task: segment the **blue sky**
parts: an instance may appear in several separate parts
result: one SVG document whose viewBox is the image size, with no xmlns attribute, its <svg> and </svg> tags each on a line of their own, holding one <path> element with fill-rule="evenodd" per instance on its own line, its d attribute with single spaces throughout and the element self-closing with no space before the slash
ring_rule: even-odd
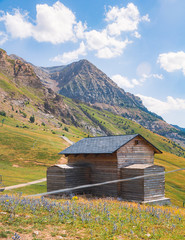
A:
<svg viewBox="0 0 185 240">
<path fill-rule="evenodd" d="M 150 110 L 162 116 L 167 122 L 185 127 L 185 23 L 185 0 L 157 0 L 153 1 L 147 0 L 135 0 L 131 1 L 123 0 L 93 0 L 89 1 L 81 0 L 63 0 L 59 1 L 43 0 L 33 1 L 13 0 L 0 0 L 0 47 L 6 50 L 8 54 L 15 54 L 38 66 L 45 66 L 64 65 L 82 59 L 87 59 L 94 64 L 104 72 L 126 91 L 130 92 L 141 97 L 145 105 Z"/>
</svg>

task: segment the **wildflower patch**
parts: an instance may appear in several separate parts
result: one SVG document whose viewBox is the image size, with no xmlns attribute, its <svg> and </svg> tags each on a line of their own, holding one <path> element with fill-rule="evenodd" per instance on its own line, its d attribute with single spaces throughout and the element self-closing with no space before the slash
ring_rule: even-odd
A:
<svg viewBox="0 0 185 240">
<path fill-rule="evenodd" d="M 59 239 L 63 237 L 66 239 L 122 239 L 164 239 L 181 239 L 185 236 L 184 227 L 185 229 L 185 210 L 180 208 L 165 206 L 161 207 L 151 206 L 146 206 L 134 203 L 123 202 L 111 199 L 88 199 L 76 196 L 71 199 L 51 200 L 43 197 L 34 199 L 21 197 L 20 195 L 9 197 L 8 202 L 4 196 L 4 200 L 0 201 L 0 231 L 3 234 L 8 236 L 8 239 Z"/>
</svg>

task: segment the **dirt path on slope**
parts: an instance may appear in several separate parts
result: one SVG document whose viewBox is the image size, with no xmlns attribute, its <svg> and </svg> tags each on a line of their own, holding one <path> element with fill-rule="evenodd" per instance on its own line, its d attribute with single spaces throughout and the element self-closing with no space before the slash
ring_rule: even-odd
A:
<svg viewBox="0 0 185 240">
<path fill-rule="evenodd" d="M 5 190 L 10 190 L 18 188 L 24 187 L 35 184 L 43 182 L 47 181 L 46 180 L 46 178 L 44 178 L 30 182 L 16 185 L 5 187 L 4 191 Z"/>
</svg>

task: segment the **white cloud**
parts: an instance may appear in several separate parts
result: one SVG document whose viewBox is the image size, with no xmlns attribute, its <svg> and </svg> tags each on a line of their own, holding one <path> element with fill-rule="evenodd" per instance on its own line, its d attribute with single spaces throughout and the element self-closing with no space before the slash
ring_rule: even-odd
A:
<svg viewBox="0 0 185 240">
<path fill-rule="evenodd" d="M 130 80 L 127 78 L 118 74 L 111 77 L 113 78 L 111 78 L 119 87 L 124 88 L 134 88 L 136 86 L 141 84 L 138 80 L 134 79 Z"/>
<path fill-rule="evenodd" d="M 127 7 L 118 8 L 117 6 L 111 7 L 109 11 L 106 14 L 106 20 L 109 24 L 108 23 L 107 29 L 110 35 L 119 35 L 123 32 L 135 31 L 138 29 L 138 25 L 140 21 L 149 21 L 149 19 L 148 15 L 141 17 L 138 8 L 133 3 L 129 3 L 127 6 Z"/>
<path fill-rule="evenodd" d="M 7 13 L 0 19 L 4 21 L 8 33 L 10 33 L 13 38 L 23 38 L 32 37 L 39 42 L 50 42 L 54 44 L 63 43 L 67 41 L 74 41 L 76 38 L 74 28 L 75 27 L 78 36 L 81 28 L 82 28 L 82 24 L 76 22 L 75 16 L 71 10 L 63 5 L 61 2 L 57 1 L 53 6 L 49 6 L 46 4 L 36 4 L 36 12 L 37 12 L 35 24 L 32 24 L 29 20 L 28 13 L 21 14 L 19 10 L 15 10 L 14 14 Z"/>
<path fill-rule="evenodd" d="M 124 89 L 125 88 L 134 88 L 136 86 L 142 86 L 144 82 L 148 79 L 155 78 L 159 79 L 163 79 L 163 75 L 156 74 L 152 74 L 146 75 L 148 74 L 142 74 L 142 76 L 138 79 L 132 79 L 130 80 L 126 77 L 122 76 L 118 74 L 116 75 L 114 75 L 110 78 L 116 83 L 117 83 L 118 86 Z"/>
<path fill-rule="evenodd" d="M 99 58 L 104 58 L 106 59 L 116 57 L 121 55 L 128 44 L 133 42 L 130 39 L 131 37 L 140 38 L 141 36 L 138 31 L 138 26 L 141 21 L 149 21 L 148 15 L 144 16 L 141 16 L 137 6 L 130 2 L 126 7 L 119 8 L 118 6 L 110 7 L 108 12 L 106 13 L 105 20 L 106 24 L 104 28 L 99 30 L 94 29 L 88 30 L 87 24 L 76 20 L 76 16 L 72 11 L 59 1 L 50 6 L 47 4 L 36 4 L 36 16 L 35 20 L 30 20 L 28 12 L 22 13 L 18 9 L 14 10 L 14 13 L 8 13 L 0 12 L 1 14 L 0 21 L 3 21 L 5 25 L 7 33 L 13 38 L 18 38 L 23 39 L 31 37 L 40 42 L 49 42 L 53 44 L 62 44 L 70 41 L 74 42 L 83 41 L 84 48 L 88 51 L 94 51 L 94 54 Z M 75 60 L 80 55 L 84 55 L 85 50 L 83 50 L 82 46 L 77 50 L 64 53 L 53 58 L 53 60 L 63 62 L 68 61 L 67 59 Z"/>
<path fill-rule="evenodd" d="M 89 50 L 97 50 L 97 52 L 96 56 L 97 56 L 100 58 L 112 58 L 118 56 L 119 56 L 122 54 L 123 50 L 131 41 L 127 41 L 129 40 L 127 39 L 123 41 L 118 40 L 115 38 L 108 35 L 106 30 L 101 31 L 101 32 L 94 30 L 85 33 L 86 41 L 87 46 Z"/>
<path fill-rule="evenodd" d="M 133 36 L 139 39 L 140 37 L 141 39 L 141 36 L 136 30 L 133 34 Z"/>
<path fill-rule="evenodd" d="M 162 80 L 163 79 L 163 75 L 161 74 L 143 74 L 140 79 L 141 82 L 143 82 L 147 79 L 152 79 L 150 78 L 158 79 Z"/>
<path fill-rule="evenodd" d="M 95 55 L 99 58 L 109 59 L 110 58 L 116 57 L 121 55 L 128 44 L 133 43 L 127 39 L 123 40 L 125 41 L 118 40 L 115 38 L 108 35 L 106 29 L 105 29 L 101 31 L 98 31 L 94 30 L 87 32 L 89 31 L 87 31 L 83 33 L 86 50 L 92 51 L 96 51 Z M 67 52 L 62 55 L 62 60 L 63 58 L 63 56 L 72 56 L 74 52 Z M 60 57 L 60 61 L 59 60 L 58 56 L 57 56 L 52 59 L 53 61 L 62 62 L 61 61 L 61 55 Z M 71 57 L 71 61 L 74 60 L 78 59 L 77 58 L 73 59 Z M 77 55 L 81 55 L 83 54 L 79 54 Z"/>
<path fill-rule="evenodd" d="M 60 62 L 64 64 L 68 63 L 74 60 L 77 60 L 80 55 L 83 56 L 87 55 L 86 54 L 86 48 L 83 42 L 81 42 L 80 47 L 76 50 L 62 54 L 63 55 L 59 55 L 51 59 L 51 61 Z"/>
<path fill-rule="evenodd" d="M 145 96 L 138 94 L 136 95 L 141 98 L 143 102 L 143 103 L 149 110 L 158 114 L 161 115 L 165 114 L 172 111 L 178 111 L 185 110 L 185 99 L 175 98 L 171 97 L 173 96 L 168 96 L 166 100 L 167 101 L 162 101 L 155 98 Z"/>
<path fill-rule="evenodd" d="M 87 32 L 86 31 L 85 36 L 87 41 L 88 47 L 91 50 L 98 50 L 102 48 L 107 45 L 108 45 L 108 39 L 107 34 L 105 30 L 101 32 L 94 30 L 91 31 Z"/>
<path fill-rule="evenodd" d="M 48 41 L 55 44 L 57 43 L 61 43 L 75 39 L 74 31 L 73 27 L 77 24 L 75 18 L 75 16 L 71 10 L 58 1 L 53 6 L 49 6 L 46 4 L 38 4 L 36 7 L 37 12 L 36 21 L 36 27 L 34 28 L 34 32 L 33 36 L 37 41 L 42 42 Z"/>
<path fill-rule="evenodd" d="M 140 19 L 143 21 L 150 22 L 150 19 L 148 14 L 147 14 Z"/>
<path fill-rule="evenodd" d="M 177 52 L 172 52 L 160 54 L 157 61 L 160 65 L 160 67 L 167 71 L 168 72 L 173 72 L 177 70 L 182 70 L 182 71 L 185 76 L 185 52 L 181 51 Z"/>
<path fill-rule="evenodd" d="M 33 26 L 32 24 L 28 22 L 28 13 L 21 14 L 19 11 L 20 10 L 15 10 L 14 16 L 8 13 L 7 14 L 3 16 L 1 20 L 4 20 L 6 29 L 8 33 L 10 33 L 13 38 L 22 38 L 20 39 L 26 38 L 32 36 L 33 30 Z"/>
<path fill-rule="evenodd" d="M 79 22 L 78 22 L 74 28 L 75 34 L 76 32 L 76 37 L 79 39 L 83 39 L 84 37 L 84 33 L 87 28 L 87 26 L 85 22 L 84 26 L 81 21 Z"/>
<path fill-rule="evenodd" d="M 7 33 L 6 35 L 4 32 L 0 32 L 0 45 L 3 45 L 8 39 Z"/>
<path fill-rule="evenodd" d="M 163 75 L 161 74 L 152 74 L 151 77 L 156 78 L 162 80 L 163 79 Z"/>
</svg>

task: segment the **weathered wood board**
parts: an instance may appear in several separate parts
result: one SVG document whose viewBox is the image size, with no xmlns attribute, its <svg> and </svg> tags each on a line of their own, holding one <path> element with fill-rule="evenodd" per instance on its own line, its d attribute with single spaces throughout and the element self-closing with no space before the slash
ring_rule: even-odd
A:
<svg viewBox="0 0 185 240">
<path fill-rule="evenodd" d="M 121 186 L 121 196 L 123 199 L 130 200 L 143 201 L 156 199 L 164 197 L 164 185 L 165 181 L 164 179 L 164 175 L 155 175 L 157 176 L 152 176 L 139 179 L 126 182 L 123 182 Z M 158 173 L 164 173 L 164 168 L 160 166 L 155 165 L 143 164 L 135 164 L 121 169 L 121 175 L 123 179 L 139 176 Z"/>
</svg>

